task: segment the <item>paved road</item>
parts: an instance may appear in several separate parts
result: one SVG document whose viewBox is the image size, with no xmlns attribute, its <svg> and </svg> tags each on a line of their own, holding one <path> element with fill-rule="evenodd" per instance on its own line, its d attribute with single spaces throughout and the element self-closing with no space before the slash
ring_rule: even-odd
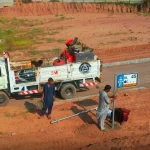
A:
<svg viewBox="0 0 150 150">
<path fill-rule="evenodd" d="M 114 74 L 122 73 L 137 72 L 139 73 L 139 82 L 140 80 L 138 87 L 145 87 L 150 88 L 150 62 L 146 62 L 148 63 L 135 64 L 120 66 L 108 68 L 104 68 L 103 71 L 103 84 L 100 85 L 100 88 L 103 88 L 105 84 L 109 84 L 113 86 L 114 82 Z M 13 99 L 9 104 L 9 105 L 14 106 L 24 106 L 24 103 L 27 101 L 34 103 L 35 103 L 41 98 L 26 98 L 28 99 L 16 100 Z M 81 97 L 91 95 L 98 94 L 98 92 L 100 89 L 95 88 L 97 87 L 93 87 L 86 91 L 78 92 L 76 96 L 77 99 Z M 57 99 L 57 101 L 62 102 L 65 100 L 59 99 Z"/>
<path fill-rule="evenodd" d="M 103 73 L 103 80 L 106 84 L 110 84 L 113 85 L 114 78 L 114 74 L 122 73 L 137 72 L 139 73 L 139 83 L 138 87 L 148 87 L 146 88 L 150 87 L 150 62 L 146 62 L 148 63 L 135 64 L 120 66 L 108 68 L 104 68 Z"/>
</svg>

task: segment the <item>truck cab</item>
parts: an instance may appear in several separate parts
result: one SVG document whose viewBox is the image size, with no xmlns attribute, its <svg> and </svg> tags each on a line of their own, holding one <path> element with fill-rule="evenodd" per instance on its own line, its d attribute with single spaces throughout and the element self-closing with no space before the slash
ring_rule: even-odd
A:
<svg viewBox="0 0 150 150">
<path fill-rule="evenodd" d="M 0 90 L 6 90 L 8 88 L 7 85 L 8 84 L 7 80 L 7 76 L 6 69 L 5 62 L 4 58 L 0 58 Z"/>
<path fill-rule="evenodd" d="M 0 106 L 2 106 L 7 105 L 7 104 L 9 100 L 9 99 L 6 93 L 7 93 L 8 89 L 8 85 L 7 74 L 6 70 L 5 59 L 1 57 L 0 58 Z"/>
</svg>

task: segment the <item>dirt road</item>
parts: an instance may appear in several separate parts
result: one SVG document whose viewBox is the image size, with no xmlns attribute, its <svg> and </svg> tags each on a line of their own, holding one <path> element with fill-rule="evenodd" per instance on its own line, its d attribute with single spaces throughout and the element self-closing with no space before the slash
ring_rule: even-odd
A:
<svg viewBox="0 0 150 150">
<path fill-rule="evenodd" d="M 148 108 L 150 107 L 150 91 L 148 88 L 147 90 L 131 91 L 126 91 L 118 92 L 118 97 L 116 103 L 116 107 L 122 107 L 130 109 L 131 111 L 128 122 L 121 126 L 117 123 L 115 123 L 115 129 L 111 131 L 110 123 L 106 121 L 106 127 L 109 131 L 105 133 L 101 132 L 96 125 L 97 121 L 95 115 L 96 112 L 94 111 L 90 113 L 79 116 L 54 124 L 50 124 L 50 122 L 46 117 L 41 120 L 37 119 L 38 115 L 36 111 L 31 111 L 23 109 L 16 107 L 9 106 L 4 108 L 0 108 L 0 117 L 1 121 L 0 126 L 0 148 L 4 150 L 13 150 L 11 149 L 20 150 L 18 149 L 27 150 L 39 150 L 43 149 L 48 150 L 75 150 L 80 149 L 85 150 L 100 150 L 98 149 L 107 150 L 121 150 L 119 149 L 128 150 L 134 149 L 143 150 L 148 150 L 150 143 L 149 139 L 150 137 L 149 119 L 150 112 Z M 81 102 L 75 103 L 68 103 L 58 106 L 54 106 L 53 112 L 52 119 L 61 118 L 86 109 L 92 108 L 97 106 L 97 97 L 91 97 L 91 98 Z M 126 92 L 129 96 L 123 96 Z"/>
<path fill-rule="evenodd" d="M 105 62 L 113 62 L 139 58 L 150 57 L 150 17 L 145 14 L 141 15 L 130 13 L 121 13 L 126 11 L 130 12 L 131 9 L 125 7 L 121 8 L 120 6 L 116 8 L 115 12 L 119 9 L 119 13 L 107 13 L 113 9 L 105 5 L 105 9 L 89 4 L 76 8 L 72 8 L 68 5 L 54 3 L 54 5 L 40 4 L 28 5 L 6 8 L 2 11 L 0 13 L 5 18 L 1 18 L 0 27 L 6 31 L 1 33 L 0 37 L 5 38 L 5 34 L 16 38 L 19 37 L 15 42 L 16 45 L 10 45 L 11 47 L 16 46 L 16 51 L 11 50 L 10 52 L 11 60 L 27 59 L 43 57 L 51 57 L 51 50 L 58 48 L 65 49 L 64 41 L 71 38 L 79 37 L 80 41 L 95 49 L 95 53 Z M 130 91 L 119 91 L 117 100 L 116 107 L 123 107 L 131 110 L 128 122 L 121 126 L 116 121 L 114 130 L 111 130 L 110 123 L 106 120 L 106 127 L 109 131 L 106 133 L 99 131 L 95 115 L 95 111 L 60 122 L 52 125 L 46 117 L 41 120 L 37 119 L 39 114 L 38 113 L 36 104 L 38 99 L 13 100 L 7 107 L 0 107 L 0 149 L 5 150 L 62 150 L 127 150 L 148 150 L 150 145 L 150 123 L 149 119 L 150 113 L 149 109 L 150 107 L 150 89 L 144 89 L 146 90 Z M 113 75 L 116 73 L 139 72 L 140 78 L 140 82 L 139 86 L 150 87 L 150 79 L 149 77 L 150 71 L 149 67 L 150 63 L 146 63 L 142 64 L 133 64 L 133 65 L 109 68 L 105 68 L 103 71 L 103 79 L 105 84 L 107 83 L 113 85 Z M 96 107 L 98 103 L 98 97 L 91 97 L 77 103 L 73 102 L 63 104 L 55 106 L 53 110 L 52 119 L 55 119 L 63 117 L 76 113 L 85 109 Z M 77 97 L 81 96 L 85 96 L 89 94 L 97 94 L 99 90 L 94 87 L 89 91 L 77 93 Z M 34 44 L 34 46 L 25 48 L 27 42 Z M 1 48 L 5 48 L 9 42 L 5 45 L 1 44 Z M 9 20 L 8 18 L 13 16 L 14 14 L 15 18 Z M 71 11 L 73 10 L 78 10 L 78 13 Z M 59 9 L 62 14 L 57 14 Z M 20 41 L 20 37 L 22 37 L 22 41 Z M 31 36 L 32 39 L 27 38 Z M 17 48 L 21 45 L 19 50 Z M 25 15 L 22 17 L 19 15 Z"/>
<path fill-rule="evenodd" d="M 41 150 L 39 149 L 52 150 L 50 149 L 57 150 L 61 149 L 68 150 L 75 150 L 79 149 L 96 150 L 102 149 L 103 150 L 121 150 L 119 149 L 128 150 L 134 149 L 143 150 L 148 150 L 149 146 L 150 130 L 149 126 L 150 124 L 148 117 L 150 114 L 149 109 L 150 105 L 149 101 L 150 95 L 150 89 L 145 89 L 147 90 L 129 91 L 124 90 L 117 93 L 118 96 L 116 104 L 116 107 L 122 107 L 130 109 L 131 111 L 128 122 L 121 126 L 116 122 L 115 129 L 111 131 L 110 123 L 106 121 L 106 126 L 109 131 L 106 133 L 100 132 L 96 124 L 95 111 L 91 113 L 86 114 L 69 119 L 52 125 L 46 117 L 41 120 L 37 119 L 39 111 L 36 111 L 37 108 L 35 104 L 36 104 L 37 100 L 30 100 L 14 101 L 8 105 L 10 106 L 0 108 L 0 117 L 1 121 L 0 126 L 0 148 L 4 150 L 20 149 L 25 150 Z M 150 63 L 145 63 L 143 64 L 133 64 L 128 66 L 124 66 L 111 68 L 105 68 L 103 78 L 106 83 L 113 84 L 113 80 L 112 75 L 115 73 L 135 71 L 140 73 L 140 86 L 150 87 L 149 72 L 149 67 Z M 97 106 L 98 97 L 91 97 L 86 99 L 76 103 L 77 102 L 65 103 L 60 105 L 54 106 L 52 118 L 53 119 L 61 118 L 81 111 L 85 109 L 93 108 Z M 95 87 L 90 92 L 96 92 Z M 86 96 L 89 91 L 84 93 Z M 129 95 L 124 97 L 124 94 Z"/>
<path fill-rule="evenodd" d="M 89 87 L 89 90 L 78 92 L 76 96 L 76 99 L 80 99 L 78 98 L 82 97 L 97 94 L 99 93 L 97 92 L 105 86 L 105 84 L 109 84 L 113 86 L 114 82 L 114 74 L 125 73 L 134 72 L 138 72 L 139 74 L 139 85 L 136 87 L 143 87 L 150 88 L 150 80 L 149 78 L 150 70 L 149 68 L 150 62 L 146 62 L 148 63 L 135 64 L 120 66 L 109 68 L 104 68 L 103 71 L 103 83 L 101 84 L 99 84 L 100 89 L 96 88 L 95 86 L 93 87 Z M 14 99 L 11 99 L 9 106 L 13 106 L 24 107 L 24 104 L 27 100 L 27 102 L 31 102 L 35 104 L 37 104 L 37 102 L 40 98 L 41 97 L 36 98 L 30 97 L 25 98 L 27 99 L 22 98 L 18 100 Z M 60 98 L 57 98 L 57 104 L 64 103 L 64 100 Z"/>
</svg>

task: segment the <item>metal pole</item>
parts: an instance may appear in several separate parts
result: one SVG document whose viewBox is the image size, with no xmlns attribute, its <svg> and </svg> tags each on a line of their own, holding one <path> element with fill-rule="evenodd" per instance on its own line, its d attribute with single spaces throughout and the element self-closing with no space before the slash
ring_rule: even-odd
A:
<svg viewBox="0 0 150 150">
<path fill-rule="evenodd" d="M 114 96 L 116 96 L 117 82 L 117 75 L 115 75 L 114 78 L 114 94 L 113 92 Z M 112 112 L 113 110 L 112 121 L 112 128 L 114 128 L 114 122 L 115 108 L 115 100 L 113 103 L 113 107 Z"/>
<path fill-rule="evenodd" d="M 60 119 L 57 119 L 51 122 L 51 124 L 53 124 L 59 122 L 63 120 L 67 120 L 66 119 L 74 117 L 84 113 L 86 113 L 93 110 L 97 110 L 97 106 L 96 108 L 88 109 L 90 110 L 85 110 L 81 112 L 68 116 Z"/>
</svg>

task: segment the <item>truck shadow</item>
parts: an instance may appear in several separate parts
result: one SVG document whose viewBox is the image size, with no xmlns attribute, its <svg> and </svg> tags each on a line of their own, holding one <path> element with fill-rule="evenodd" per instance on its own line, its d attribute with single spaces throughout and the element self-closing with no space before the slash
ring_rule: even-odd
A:
<svg viewBox="0 0 150 150">
<path fill-rule="evenodd" d="M 16 100 L 30 100 L 37 99 L 41 99 L 42 95 L 43 94 L 35 94 L 31 95 L 13 95 L 12 98 L 14 98 Z M 57 97 L 58 99 L 63 100 L 63 99 L 57 91 L 56 95 L 56 99 Z"/>
<path fill-rule="evenodd" d="M 85 108 L 85 106 L 93 106 L 94 109 L 94 105 L 97 105 L 97 102 L 91 99 L 87 99 L 82 101 L 76 102 L 73 103 L 78 105 L 78 106 L 72 106 L 70 109 L 72 110 L 74 114 L 81 112 L 88 109 Z M 90 124 L 94 124 L 97 125 L 97 121 L 96 123 L 91 116 L 87 113 L 85 113 L 78 115 L 80 118 L 81 119 L 86 123 Z M 91 112 L 88 113 L 90 113 L 95 117 L 96 117 L 95 113 Z M 80 108 L 77 107 L 79 106 L 80 107 Z"/>
<path fill-rule="evenodd" d="M 39 116 L 41 112 L 41 109 L 36 105 L 27 101 L 25 101 L 24 105 L 28 112 L 35 114 L 37 113 Z"/>
<path fill-rule="evenodd" d="M 32 95 L 27 95 L 29 96 L 25 95 L 27 96 L 23 95 L 14 95 L 11 97 L 17 100 L 25 100 L 29 99 L 32 100 L 36 98 L 41 98 L 42 95 L 40 94 L 34 94 Z"/>
</svg>

